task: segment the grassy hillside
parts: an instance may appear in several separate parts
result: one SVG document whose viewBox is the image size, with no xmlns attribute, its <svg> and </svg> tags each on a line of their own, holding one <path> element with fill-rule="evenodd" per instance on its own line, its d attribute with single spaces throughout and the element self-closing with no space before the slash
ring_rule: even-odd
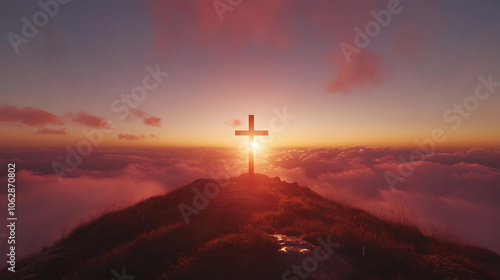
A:
<svg viewBox="0 0 500 280">
<path fill-rule="evenodd" d="M 119 274 L 133 275 L 135 280 L 146 279 L 281 279 L 284 272 L 290 268 L 277 241 L 271 234 L 281 234 L 303 238 L 314 245 L 319 245 L 317 239 L 329 237 L 341 245 L 334 251 L 354 267 L 354 272 L 346 279 L 500 279 L 500 257 L 491 251 L 453 241 L 427 237 L 413 226 L 380 219 L 364 211 L 323 198 L 306 187 L 302 187 L 259 174 L 252 181 L 243 175 L 232 179 L 216 194 L 214 180 L 198 180 L 163 196 L 154 197 L 123 210 L 112 212 L 76 229 L 65 238 L 37 254 L 18 263 L 16 274 L 4 270 L 0 275 L 1 279 L 65 279 L 118 279 L 112 271 Z M 187 224 L 179 208 L 180 203 L 194 208 L 195 202 L 207 204 L 205 208 L 191 215 Z M 214 193 L 211 198 L 193 200 L 197 191 L 203 192 L 208 185 Z"/>
</svg>

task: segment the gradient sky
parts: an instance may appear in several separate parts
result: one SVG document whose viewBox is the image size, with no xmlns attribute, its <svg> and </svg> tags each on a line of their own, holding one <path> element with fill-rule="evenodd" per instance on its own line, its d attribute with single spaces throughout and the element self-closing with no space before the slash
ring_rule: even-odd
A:
<svg viewBox="0 0 500 280">
<path fill-rule="evenodd" d="M 0 2 L 0 33 L 4 36 L 0 43 L 0 124 L 2 132 L 1 146 L 31 146 L 40 147 L 74 145 L 85 138 L 81 131 L 95 129 L 100 119 L 110 118 L 116 128 L 105 136 L 101 146 L 237 146 L 243 139 L 234 136 L 234 129 L 247 129 L 248 114 L 255 114 L 256 129 L 270 129 L 275 110 L 282 111 L 284 107 L 295 116 L 282 131 L 271 131 L 272 139 L 266 143 L 271 146 L 394 146 L 415 147 L 414 139 L 428 138 L 434 128 L 442 128 L 448 137 L 442 147 L 499 147 L 500 87 L 486 100 L 455 130 L 451 128 L 454 123 L 443 120 L 443 113 L 474 93 L 480 76 L 492 75 L 494 81 L 500 81 L 500 31 L 499 2 L 494 0 L 480 1 L 451 0 L 445 1 L 401 1 L 401 9 L 360 54 L 353 54 L 351 64 L 341 55 L 340 42 L 354 44 L 355 27 L 364 28 L 373 18 L 369 11 L 387 9 L 388 1 L 326 1 L 245 1 L 224 14 L 224 20 L 220 19 L 212 1 L 73 1 L 60 6 L 57 14 L 15 53 L 8 36 L 10 32 L 22 35 L 23 16 L 32 21 L 34 14 L 42 9 L 36 1 L 11 1 Z M 138 106 L 134 114 L 124 120 L 110 108 L 113 101 L 142 83 L 148 66 L 170 73 Z"/>
</svg>

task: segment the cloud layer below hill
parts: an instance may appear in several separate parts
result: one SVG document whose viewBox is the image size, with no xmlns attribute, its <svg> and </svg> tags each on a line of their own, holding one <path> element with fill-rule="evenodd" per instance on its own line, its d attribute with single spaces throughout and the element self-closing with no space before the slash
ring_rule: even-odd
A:
<svg viewBox="0 0 500 280">
<path fill-rule="evenodd" d="M 287 181 L 294 181 L 310 187 L 323 196 L 360 207 L 391 219 L 406 218 L 420 225 L 424 230 L 456 233 L 465 241 L 470 241 L 500 252 L 500 243 L 497 238 L 500 228 L 499 207 L 500 191 L 500 152 L 480 149 L 461 151 L 442 151 L 425 156 L 424 161 L 411 165 L 413 172 L 407 177 L 402 177 L 391 189 L 384 175 L 388 170 L 399 176 L 398 169 L 402 167 L 400 158 L 409 158 L 410 151 L 382 148 L 353 147 L 333 149 L 296 149 L 257 151 L 256 171 L 273 177 L 278 176 Z M 72 230 L 76 226 L 105 211 L 127 206 L 148 197 L 166 192 L 200 178 L 227 176 L 236 176 L 246 171 L 246 155 L 244 151 L 207 149 L 98 149 L 83 158 L 81 164 L 72 171 L 64 173 L 62 183 L 58 180 L 51 165 L 54 160 L 64 163 L 67 152 L 62 150 L 2 151 L 1 163 L 4 167 L 9 162 L 15 162 L 17 167 L 17 203 L 19 254 L 24 255 L 34 252 Z M 6 200 L 6 189 L 0 191 L 0 199 Z M 4 241 L 0 246 L 7 246 Z"/>
</svg>

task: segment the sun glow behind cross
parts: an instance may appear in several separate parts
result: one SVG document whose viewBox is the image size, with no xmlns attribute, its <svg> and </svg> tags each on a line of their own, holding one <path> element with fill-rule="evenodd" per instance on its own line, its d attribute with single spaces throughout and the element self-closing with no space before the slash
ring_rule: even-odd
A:
<svg viewBox="0 0 500 280">
<path fill-rule="evenodd" d="M 260 141 L 259 138 L 255 138 L 253 143 L 249 143 L 249 139 L 242 139 L 238 146 L 238 149 L 237 149 L 239 153 L 248 155 L 251 149 L 255 154 L 260 154 L 264 153 L 267 149 L 268 148 L 265 142 L 264 141 Z"/>
<path fill-rule="evenodd" d="M 254 150 L 254 151 L 259 150 L 259 144 L 258 143 L 254 141 L 251 145 Z"/>
<path fill-rule="evenodd" d="M 235 135 L 240 135 L 249 136 L 248 141 L 249 139 L 248 148 L 249 146 L 248 152 L 249 150 L 249 175 L 253 175 L 254 173 L 254 154 L 256 146 L 255 147 L 256 142 L 254 140 L 254 136 L 265 136 L 269 135 L 267 130 L 254 130 L 254 115 L 249 115 L 249 129 L 245 131 L 241 130 L 237 130 L 235 131 Z"/>
</svg>

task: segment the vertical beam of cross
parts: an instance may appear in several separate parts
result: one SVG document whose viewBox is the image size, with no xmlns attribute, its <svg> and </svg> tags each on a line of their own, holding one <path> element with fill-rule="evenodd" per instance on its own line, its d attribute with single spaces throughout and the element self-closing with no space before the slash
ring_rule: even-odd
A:
<svg viewBox="0 0 500 280">
<path fill-rule="evenodd" d="M 268 135 L 268 131 L 266 130 L 254 130 L 254 115 L 249 115 L 249 130 L 244 131 L 240 130 L 235 130 L 235 135 L 248 135 L 249 137 L 249 175 L 253 175 L 254 173 L 254 138 L 255 135 Z"/>
</svg>

